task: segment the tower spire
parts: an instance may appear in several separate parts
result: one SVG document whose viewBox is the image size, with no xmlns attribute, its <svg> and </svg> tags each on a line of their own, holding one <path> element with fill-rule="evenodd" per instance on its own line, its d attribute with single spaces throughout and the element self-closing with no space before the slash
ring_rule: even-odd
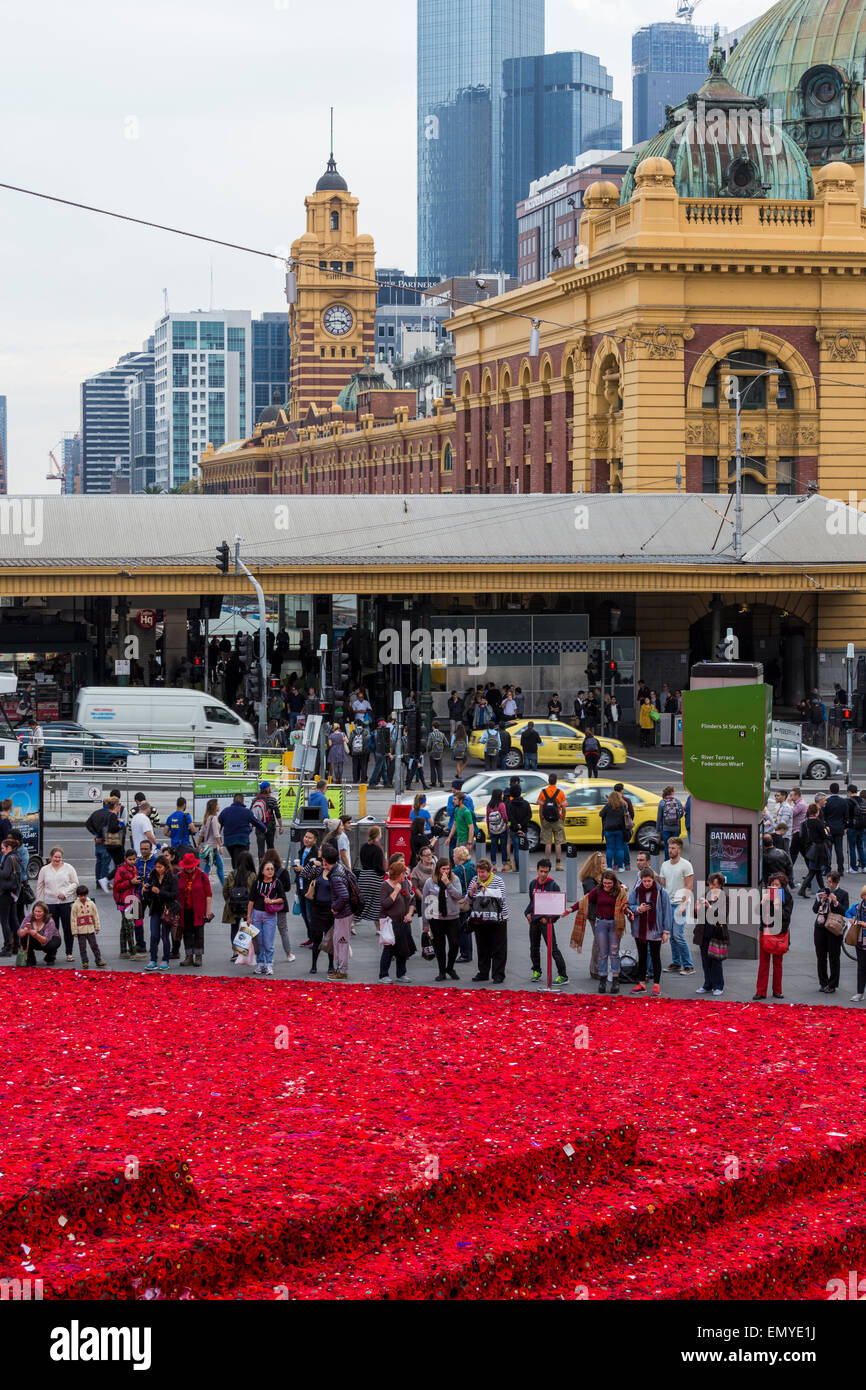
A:
<svg viewBox="0 0 866 1390">
<path fill-rule="evenodd" d="M 331 161 L 334 161 L 334 108 L 330 107 L 330 155 Z"/>
</svg>

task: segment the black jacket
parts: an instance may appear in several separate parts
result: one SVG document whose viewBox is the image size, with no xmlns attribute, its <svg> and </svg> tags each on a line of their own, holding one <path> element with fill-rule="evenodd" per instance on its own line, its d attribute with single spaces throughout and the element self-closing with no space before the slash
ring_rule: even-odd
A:
<svg viewBox="0 0 866 1390">
<path fill-rule="evenodd" d="M 16 895 L 20 891 L 21 883 L 21 875 L 20 864 L 15 853 L 11 853 L 0 858 L 0 895 L 5 893 Z"/>
<path fill-rule="evenodd" d="M 827 827 L 831 833 L 839 833 L 847 827 L 849 818 L 848 799 L 835 794 L 829 796 L 823 808 L 823 818 Z"/>
<path fill-rule="evenodd" d="M 848 891 L 838 886 L 832 891 L 837 900 L 837 906 L 830 905 L 828 909 L 824 904 L 825 893 L 819 892 L 816 896 L 813 906 L 813 911 L 816 915 L 829 911 L 844 915 L 848 911 L 850 904 L 850 897 Z"/>
<path fill-rule="evenodd" d="M 763 880 L 766 887 L 769 875 L 781 872 L 785 874 L 790 882 L 793 876 L 793 866 L 790 856 L 783 850 L 775 846 L 771 849 L 763 849 Z"/>
<path fill-rule="evenodd" d="M 506 801 L 507 815 L 509 826 L 514 832 L 525 832 L 532 818 L 532 812 L 529 804 L 522 795 L 515 797 L 506 795 Z"/>
<path fill-rule="evenodd" d="M 615 809 L 606 804 L 601 811 L 600 817 L 603 830 L 607 833 L 625 830 L 626 807 L 622 807 Z"/>
<path fill-rule="evenodd" d="M 520 736 L 520 741 L 523 752 L 527 753 L 531 756 L 536 753 L 541 743 L 541 738 L 535 729 L 531 730 L 526 729 Z"/>
</svg>

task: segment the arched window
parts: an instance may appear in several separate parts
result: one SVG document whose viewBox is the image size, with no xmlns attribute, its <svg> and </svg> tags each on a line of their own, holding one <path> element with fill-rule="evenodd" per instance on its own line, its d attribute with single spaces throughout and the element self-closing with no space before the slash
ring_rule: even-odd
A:
<svg viewBox="0 0 866 1390">
<path fill-rule="evenodd" d="M 340 231 L 340 213 L 336 210 L 332 210 L 330 216 L 330 229 L 333 231 Z"/>
<path fill-rule="evenodd" d="M 453 472 L 453 456 L 451 443 L 449 442 L 445 444 L 443 452 L 443 458 L 442 467 L 445 472 Z"/>
</svg>

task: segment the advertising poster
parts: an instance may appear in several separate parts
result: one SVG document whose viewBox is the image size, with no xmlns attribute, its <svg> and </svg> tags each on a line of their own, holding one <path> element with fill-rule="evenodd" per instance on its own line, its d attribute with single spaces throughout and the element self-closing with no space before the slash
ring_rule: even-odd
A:
<svg viewBox="0 0 866 1390">
<path fill-rule="evenodd" d="M 751 875 L 752 826 L 747 825 L 707 825 L 706 832 L 707 856 L 707 880 L 712 873 L 724 874 L 728 887 L 751 887 Z"/>
<path fill-rule="evenodd" d="M 9 816 L 15 829 L 21 833 L 23 842 L 31 855 L 42 855 L 43 832 L 42 773 L 35 769 L 22 769 L 18 771 L 0 771 L 0 800 L 11 799 L 12 806 Z"/>
</svg>

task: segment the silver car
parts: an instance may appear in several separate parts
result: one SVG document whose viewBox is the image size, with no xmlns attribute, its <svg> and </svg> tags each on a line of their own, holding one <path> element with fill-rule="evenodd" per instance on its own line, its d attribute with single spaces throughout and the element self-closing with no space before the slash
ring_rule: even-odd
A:
<svg viewBox="0 0 866 1390">
<path fill-rule="evenodd" d="M 800 745 L 794 740 L 774 738 L 771 742 L 771 776 L 776 777 L 791 777 L 811 781 L 825 781 L 845 775 L 846 766 L 836 754 L 829 750 L 805 744 Z"/>
</svg>

